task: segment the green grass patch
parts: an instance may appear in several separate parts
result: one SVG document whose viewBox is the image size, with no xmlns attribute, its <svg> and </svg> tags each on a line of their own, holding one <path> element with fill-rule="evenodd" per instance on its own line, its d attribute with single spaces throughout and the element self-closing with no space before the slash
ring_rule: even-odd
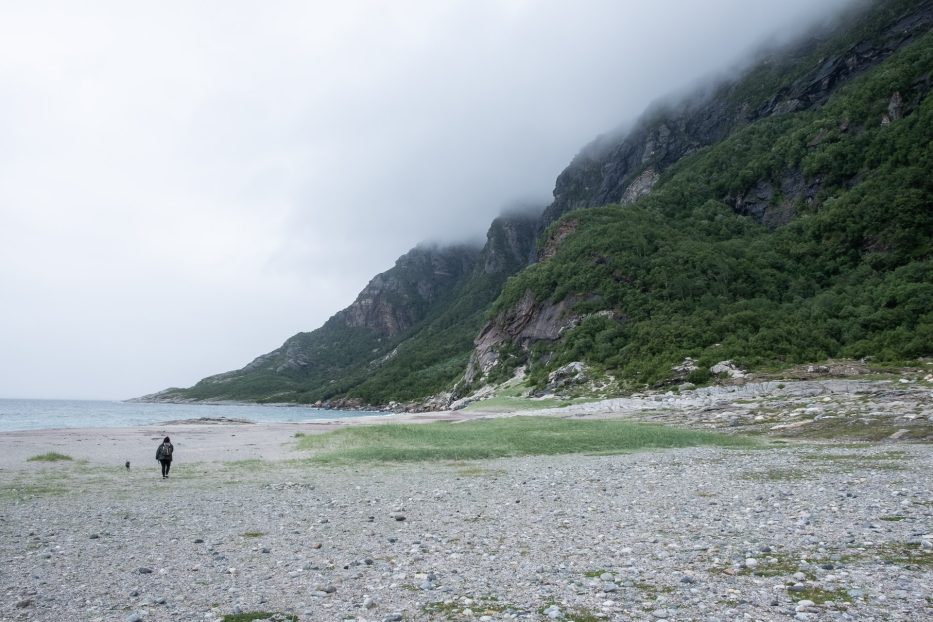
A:
<svg viewBox="0 0 933 622">
<path fill-rule="evenodd" d="M 743 567 L 737 571 L 737 575 L 750 575 L 762 577 L 775 577 L 792 575 L 800 570 L 800 558 L 793 555 L 785 554 L 775 554 L 771 553 L 766 557 L 758 558 L 758 565 L 754 568 Z M 812 573 L 806 573 L 811 580 L 813 577 Z"/>
<path fill-rule="evenodd" d="M 422 611 L 436 618 L 439 616 L 449 620 L 459 615 L 465 607 L 457 602 L 432 602 L 422 605 Z"/>
<path fill-rule="evenodd" d="M 49 452 L 47 453 L 33 456 L 27 459 L 27 461 L 51 462 L 66 461 L 72 461 L 73 457 L 56 452 Z"/>
<path fill-rule="evenodd" d="M 803 590 L 795 592 L 788 592 L 791 598 L 797 601 L 804 600 L 809 600 L 816 604 L 823 604 L 829 600 L 835 603 L 844 602 L 851 602 L 852 598 L 844 589 L 830 590 L 826 590 L 815 587 L 808 587 Z"/>
<path fill-rule="evenodd" d="M 502 469 L 492 469 L 474 465 L 457 465 L 456 474 L 459 477 L 495 477 L 505 475 L 506 471 Z"/>
<path fill-rule="evenodd" d="M 590 610 L 585 608 L 569 609 L 565 610 L 552 598 L 551 598 L 538 608 L 537 612 L 542 615 L 545 615 L 545 611 L 550 607 L 556 605 L 561 609 L 563 615 L 559 618 L 568 622 L 599 622 L 604 619 L 599 617 Z"/>
<path fill-rule="evenodd" d="M 924 549 L 918 545 L 914 545 L 903 542 L 894 542 L 879 546 L 874 553 L 884 561 L 890 563 L 906 567 L 927 570 L 933 567 L 933 552 Z"/>
<path fill-rule="evenodd" d="M 801 456 L 801 460 L 820 462 L 830 465 L 837 465 L 836 470 L 841 470 L 845 472 L 854 472 L 861 469 L 890 470 L 905 470 L 905 463 L 913 459 L 907 452 L 896 450 L 870 454 L 858 453 L 818 453 Z"/>
<path fill-rule="evenodd" d="M 773 468 L 763 471 L 758 471 L 748 472 L 741 475 L 742 479 L 761 482 L 768 481 L 792 481 L 805 479 L 807 475 L 804 471 L 797 469 L 783 468 Z"/>
<path fill-rule="evenodd" d="M 236 614 L 227 614 L 222 618 L 222 622 L 253 622 L 259 620 L 270 620 L 275 619 L 290 622 L 298 622 L 297 616 L 292 614 L 284 614 L 271 612 L 256 611 Z"/>
<path fill-rule="evenodd" d="M 596 421 L 567 420 L 547 417 L 511 417 L 462 423 L 437 422 L 426 424 L 396 424 L 350 427 L 324 434 L 299 439 L 299 448 L 318 452 L 311 459 L 317 462 L 397 462 L 448 460 L 471 460 L 530 455 L 550 455 L 579 453 L 632 451 L 651 448 L 668 448 L 700 446 L 751 447 L 756 442 L 748 438 L 653 425 L 604 420 Z"/>
<path fill-rule="evenodd" d="M 51 484 L 30 484 L 14 483 L 10 484 L 0 485 L 0 500 L 8 499 L 21 501 L 40 496 L 48 496 L 63 495 L 73 491 L 65 485 Z"/>
<path fill-rule="evenodd" d="M 879 517 L 879 520 L 890 522 L 897 522 L 905 520 L 908 517 L 901 515 L 886 515 Z"/>
<path fill-rule="evenodd" d="M 502 613 L 514 609 L 512 605 L 499 602 L 497 598 L 493 596 L 483 596 L 476 600 L 468 606 L 456 601 L 438 602 L 425 603 L 422 607 L 422 612 L 432 615 L 433 619 L 437 619 L 440 615 L 445 619 L 451 620 L 462 618 L 462 611 L 467 608 L 470 608 L 476 616 L 487 616 Z"/>
<path fill-rule="evenodd" d="M 242 537 L 247 538 L 257 538 L 261 537 L 265 535 L 265 533 L 260 531 L 246 531 L 241 534 Z"/>
<path fill-rule="evenodd" d="M 601 618 L 588 609 L 584 608 L 578 608 L 565 612 L 565 619 L 569 622 L 601 622 L 605 618 Z"/>
<path fill-rule="evenodd" d="M 670 594 L 675 590 L 669 586 L 659 586 L 645 582 L 634 582 L 634 587 L 641 591 L 645 596 L 653 600 L 657 599 L 659 594 Z"/>
<path fill-rule="evenodd" d="M 909 460 L 910 456 L 907 452 L 895 450 L 871 454 L 851 453 L 844 454 L 838 453 L 820 453 L 810 454 L 800 457 L 804 460 L 824 461 L 828 462 L 847 461 L 856 461 L 868 463 L 882 461 Z"/>
</svg>

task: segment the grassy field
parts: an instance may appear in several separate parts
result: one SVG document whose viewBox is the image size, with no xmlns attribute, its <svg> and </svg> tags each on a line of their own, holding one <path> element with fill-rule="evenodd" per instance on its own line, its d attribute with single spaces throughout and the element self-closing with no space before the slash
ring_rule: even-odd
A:
<svg viewBox="0 0 933 622">
<path fill-rule="evenodd" d="M 652 425 L 600 420 L 596 421 L 567 420 L 547 417 L 509 417 L 463 423 L 395 424 L 350 427 L 322 435 L 305 436 L 297 439 L 299 449 L 315 451 L 312 460 L 325 463 L 451 460 L 464 460 L 531 455 L 546 455 L 580 453 L 594 454 L 619 453 L 651 448 L 670 448 L 707 445 L 741 447 L 753 446 L 756 442 L 746 438 Z"/>
</svg>

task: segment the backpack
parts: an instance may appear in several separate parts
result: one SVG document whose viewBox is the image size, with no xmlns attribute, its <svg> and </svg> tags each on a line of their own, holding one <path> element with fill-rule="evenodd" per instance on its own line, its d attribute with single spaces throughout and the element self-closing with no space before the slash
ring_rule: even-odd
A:
<svg viewBox="0 0 933 622">
<path fill-rule="evenodd" d="M 173 445 L 163 443 L 161 446 L 161 460 L 172 460 Z"/>
</svg>

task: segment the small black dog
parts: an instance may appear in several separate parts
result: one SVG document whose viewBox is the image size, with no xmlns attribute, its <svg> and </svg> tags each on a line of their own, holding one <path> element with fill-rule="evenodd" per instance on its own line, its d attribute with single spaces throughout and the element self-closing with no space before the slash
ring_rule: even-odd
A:
<svg viewBox="0 0 933 622">
<path fill-rule="evenodd" d="M 130 468 L 130 461 L 126 461 L 125 466 L 128 471 Z"/>
</svg>

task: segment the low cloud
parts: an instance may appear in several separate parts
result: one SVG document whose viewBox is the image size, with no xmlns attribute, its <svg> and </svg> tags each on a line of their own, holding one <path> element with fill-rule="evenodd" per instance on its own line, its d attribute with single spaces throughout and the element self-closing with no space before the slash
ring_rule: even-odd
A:
<svg viewBox="0 0 933 622">
<path fill-rule="evenodd" d="M 0 312 L 0 397 L 129 397 L 241 366 L 300 330 L 311 330 L 353 299 L 362 285 L 424 239 L 446 242 L 481 239 L 490 221 L 519 196 L 545 202 L 562 167 L 591 138 L 637 116 L 652 100 L 735 64 L 766 40 L 785 40 L 851 2 L 713 0 L 705 3 L 588 1 L 577 3 L 488 0 L 478 2 L 308 3 L 302 2 L 102 3 L 32 2 L 0 8 L 0 290 L 4 294 Z"/>
</svg>

